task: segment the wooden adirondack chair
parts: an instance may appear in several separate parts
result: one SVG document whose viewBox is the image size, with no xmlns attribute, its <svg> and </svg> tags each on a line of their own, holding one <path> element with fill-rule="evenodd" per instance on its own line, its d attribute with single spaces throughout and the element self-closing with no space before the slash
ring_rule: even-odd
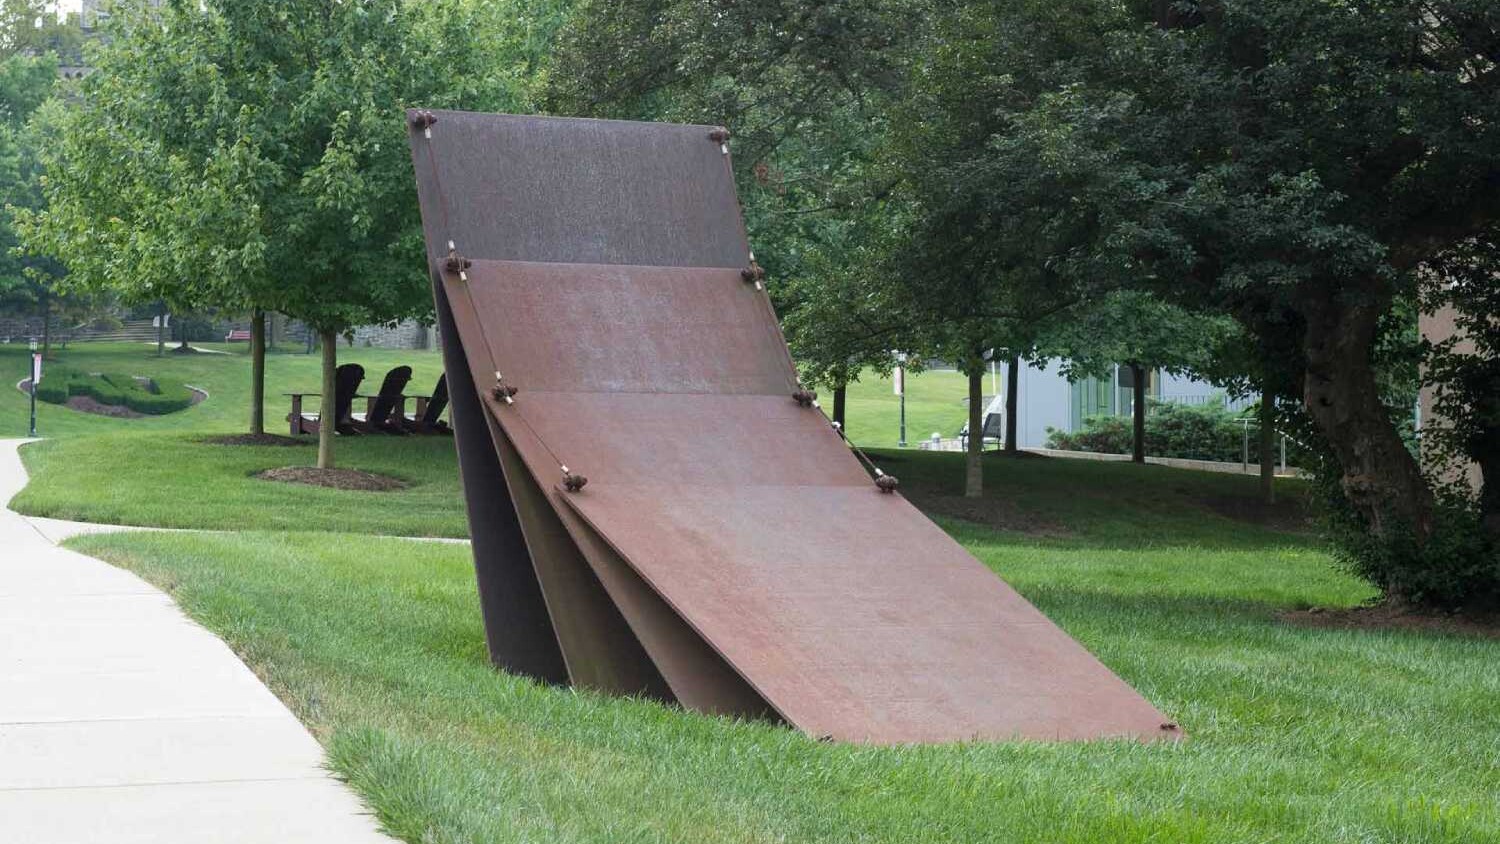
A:
<svg viewBox="0 0 1500 844">
<path fill-rule="evenodd" d="M 384 433 L 403 436 L 408 433 L 402 424 L 404 419 L 405 389 L 412 377 L 412 370 L 410 366 L 399 366 L 392 369 L 386 374 L 379 392 L 370 402 L 362 420 L 358 420 L 363 431 L 369 433 Z"/>
<path fill-rule="evenodd" d="M 405 428 L 412 433 L 435 435 L 451 435 L 453 429 L 440 418 L 449 404 L 449 393 L 445 373 L 439 380 L 431 396 L 427 397 L 418 396 L 415 400 L 416 404 L 414 416 L 404 420 Z"/>
<path fill-rule="evenodd" d="M 334 424 L 339 433 L 357 433 L 351 414 L 353 401 L 365 374 L 363 367 L 357 364 L 345 364 L 338 367 L 336 374 L 336 392 L 332 403 Z M 287 393 L 291 400 L 291 410 L 287 418 L 290 424 L 290 435 L 318 434 L 329 403 L 324 402 L 318 414 L 304 413 L 303 408 L 303 399 L 310 396 L 322 398 L 320 393 Z"/>
</svg>

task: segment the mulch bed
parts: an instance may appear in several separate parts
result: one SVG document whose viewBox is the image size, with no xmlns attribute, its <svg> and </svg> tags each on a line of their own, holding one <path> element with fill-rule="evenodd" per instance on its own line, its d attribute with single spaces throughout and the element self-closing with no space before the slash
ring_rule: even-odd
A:
<svg viewBox="0 0 1500 844">
<path fill-rule="evenodd" d="M 1325 609 L 1317 608 L 1279 613 L 1278 618 L 1286 623 L 1298 626 L 1328 629 L 1354 629 L 1361 630 L 1430 632 L 1494 638 L 1500 638 L 1500 616 L 1437 612 L 1403 605 L 1383 603 L 1375 605 L 1345 609 Z"/>
<path fill-rule="evenodd" d="M 264 471 L 254 476 L 262 479 L 281 482 L 302 484 L 342 490 L 367 491 L 393 491 L 407 488 L 410 484 L 393 477 L 351 469 L 319 469 L 315 467 L 283 467 Z"/>
<path fill-rule="evenodd" d="M 308 446 L 316 444 L 316 439 L 291 437 L 289 436 L 263 433 L 261 434 L 244 434 L 203 437 L 196 441 L 205 444 L 227 446 L 272 446 L 277 447 Z"/>
</svg>

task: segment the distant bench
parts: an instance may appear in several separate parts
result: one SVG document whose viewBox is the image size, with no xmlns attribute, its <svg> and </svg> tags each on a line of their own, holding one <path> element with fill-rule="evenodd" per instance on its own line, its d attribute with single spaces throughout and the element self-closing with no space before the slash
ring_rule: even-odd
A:
<svg viewBox="0 0 1500 844">
<path fill-rule="evenodd" d="M 233 329 L 225 336 L 225 342 L 249 342 L 252 338 L 251 331 L 249 330 Z"/>
</svg>

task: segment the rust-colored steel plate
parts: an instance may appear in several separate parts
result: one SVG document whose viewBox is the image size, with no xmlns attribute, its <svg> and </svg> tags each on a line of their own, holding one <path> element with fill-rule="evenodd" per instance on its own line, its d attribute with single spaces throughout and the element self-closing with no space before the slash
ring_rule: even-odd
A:
<svg viewBox="0 0 1500 844">
<path fill-rule="evenodd" d="M 788 399 L 799 385 L 765 293 L 742 279 L 739 270 L 590 264 L 507 262 L 479 259 L 466 271 L 471 281 L 453 292 L 481 314 L 498 316 L 503 322 L 484 324 L 489 353 L 501 363 L 506 382 L 528 391 L 616 393 L 733 394 L 779 395 Z"/>
<path fill-rule="evenodd" d="M 546 683 L 562 684 L 570 680 L 550 618 L 545 608 L 530 554 L 522 535 L 518 515 L 510 497 L 484 407 L 471 378 L 449 376 L 450 402 L 461 481 L 465 500 L 488 650 L 495 665 Z M 443 353 L 446 372 L 463 373 L 467 358 L 440 282 L 435 285 L 436 308 L 439 330 L 444 338 Z"/>
<path fill-rule="evenodd" d="M 414 130 L 413 147 L 435 281 L 451 311 L 450 378 L 468 380 L 481 407 L 517 518 L 571 675 L 617 678 L 594 684 L 618 689 L 659 672 L 649 691 L 703 711 L 778 717 L 815 736 L 878 743 L 1003 739 L 1176 738 L 1159 712 L 900 497 L 881 494 L 820 412 L 793 402 L 796 374 L 764 291 L 738 271 L 749 260 L 724 150 L 702 128 L 439 113 L 435 125 Z M 588 476 L 581 491 L 564 490 L 564 471 Z M 467 261 L 446 262 L 449 241 Z M 577 591 L 564 600 L 554 583 Z M 601 594 L 619 611 L 603 612 Z"/>
<path fill-rule="evenodd" d="M 789 721 L 812 735 L 883 744 L 985 739 L 1156 738 L 1162 734 L 1163 715 L 899 496 L 881 495 L 873 487 L 669 486 L 599 484 L 565 499 L 635 566 L 645 580 Z"/>
</svg>

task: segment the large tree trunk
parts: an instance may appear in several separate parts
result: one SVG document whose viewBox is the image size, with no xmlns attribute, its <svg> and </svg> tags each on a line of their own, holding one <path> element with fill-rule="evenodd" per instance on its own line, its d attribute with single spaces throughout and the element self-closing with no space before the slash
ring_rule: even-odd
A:
<svg viewBox="0 0 1500 844">
<path fill-rule="evenodd" d="M 1413 531 L 1419 541 L 1425 541 L 1433 531 L 1433 496 L 1413 455 L 1407 450 L 1382 402 L 1370 355 L 1379 317 L 1389 304 L 1389 296 L 1356 301 L 1314 292 L 1300 304 L 1306 322 L 1304 399 L 1310 417 L 1329 444 L 1341 468 L 1341 487 L 1351 506 L 1366 521 L 1372 534 L 1385 539 L 1405 530 Z"/>
<path fill-rule="evenodd" d="M 833 388 L 833 405 L 832 418 L 847 435 L 846 410 L 846 394 L 847 390 L 846 385 L 841 384 Z"/>
<path fill-rule="evenodd" d="M 1133 380 L 1133 399 L 1132 404 L 1133 428 L 1132 461 L 1139 464 L 1144 464 L 1146 459 L 1147 371 L 1144 366 L 1132 362 L 1129 366 Z"/>
<path fill-rule="evenodd" d="M 1019 355 L 1012 355 L 1008 360 L 1005 409 L 1005 434 L 1006 438 L 1004 448 L 1006 455 L 1016 455 L 1019 449 L 1018 422 L 1018 396 L 1019 372 L 1021 359 Z"/>
<path fill-rule="evenodd" d="M 265 371 L 266 349 L 266 318 L 264 312 L 257 309 L 252 313 L 251 326 L 252 383 L 250 432 L 255 435 L 265 434 Z"/>
<path fill-rule="evenodd" d="M 319 333 L 322 346 L 322 392 L 320 405 L 319 428 L 318 469 L 331 469 L 335 467 L 334 456 L 334 439 L 338 422 L 335 409 L 336 402 L 337 334 L 332 330 L 325 330 Z"/>
<path fill-rule="evenodd" d="M 1259 440 L 1260 495 L 1263 503 L 1270 504 L 1275 502 L 1274 482 L 1276 465 L 1275 448 L 1276 432 L 1275 428 L 1276 418 L 1274 399 L 1270 392 L 1263 389 L 1259 414 L 1260 435 Z"/>
<path fill-rule="evenodd" d="M 983 417 L 983 398 L 984 368 L 982 364 L 971 368 L 968 374 L 968 432 L 966 456 L 965 496 L 972 498 L 981 497 L 983 490 L 983 465 L 981 460 L 983 441 L 982 421 Z"/>
</svg>

